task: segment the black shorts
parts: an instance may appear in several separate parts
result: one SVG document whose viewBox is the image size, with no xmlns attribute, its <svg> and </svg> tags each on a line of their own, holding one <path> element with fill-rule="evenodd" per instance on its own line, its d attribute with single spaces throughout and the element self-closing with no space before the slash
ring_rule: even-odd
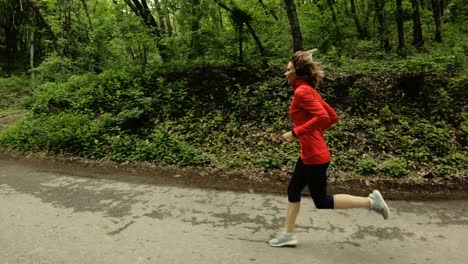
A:
<svg viewBox="0 0 468 264">
<path fill-rule="evenodd" d="M 326 174 L 329 164 L 329 163 L 322 164 L 318 165 L 305 165 L 300 157 L 297 162 L 291 179 L 288 186 L 288 200 L 293 203 L 301 201 L 301 193 L 305 186 L 307 185 L 315 205 L 319 209 L 334 209 L 333 195 L 327 195 L 327 174 Z"/>
</svg>

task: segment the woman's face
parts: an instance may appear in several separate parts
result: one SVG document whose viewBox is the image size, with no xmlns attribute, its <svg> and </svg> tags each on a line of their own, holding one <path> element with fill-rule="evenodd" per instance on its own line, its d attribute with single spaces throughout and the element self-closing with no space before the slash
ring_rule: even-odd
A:
<svg viewBox="0 0 468 264">
<path fill-rule="evenodd" d="M 285 76 L 289 85 L 292 86 L 293 86 L 295 78 L 295 70 L 293 65 L 290 61 L 287 66 L 286 73 L 285 71 Z"/>
</svg>

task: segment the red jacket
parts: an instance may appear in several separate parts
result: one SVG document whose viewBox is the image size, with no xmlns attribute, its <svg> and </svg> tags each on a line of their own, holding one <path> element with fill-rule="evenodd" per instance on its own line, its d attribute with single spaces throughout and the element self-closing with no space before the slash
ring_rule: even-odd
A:
<svg viewBox="0 0 468 264">
<path fill-rule="evenodd" d="M 294 86 L 294 94 L 290 108 L 290 116 L 294 125 L 294 132 L 300 143 L 301 149 L 301 158 L 304 164 L 322 164 L 330 162 L 330 153 L 323 136 L 323 132 L 331 127 L 339 118 L 335 111 L 327 104 L 313 87 L 303 80 L 296 80 Z"/>
</svg>

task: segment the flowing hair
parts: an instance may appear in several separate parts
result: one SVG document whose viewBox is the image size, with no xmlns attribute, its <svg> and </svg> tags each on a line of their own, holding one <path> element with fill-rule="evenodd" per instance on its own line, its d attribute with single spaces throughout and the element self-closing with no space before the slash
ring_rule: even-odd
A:
<svg viewBox="0 0 468 264">
<path fill-rule="evenodd" d="M 322 66 L 318 61 L 314 61 L 313 54 L 316 50 L 303 51 L 299 51 L 295 52 L 292 58 L 291 62 L 294 66 L 295 70 L 296 79 L 301 79 L 307 81 L 311 85 L 316 88 L 324 78 L 325 74 L 323 70 Z"/>
</svg>

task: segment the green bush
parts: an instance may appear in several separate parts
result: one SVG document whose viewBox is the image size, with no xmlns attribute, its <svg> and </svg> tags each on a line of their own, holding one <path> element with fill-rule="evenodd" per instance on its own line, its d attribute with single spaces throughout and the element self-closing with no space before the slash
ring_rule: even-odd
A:
<svg viewBox="0 0 468 264">
<path fill-rule="evenodd" d="M 253 161 L 253 164 L 267 169 L 278 169 L 284 162 L 284 158 L 278 150 L 274 148 L 268 148 L 256 154 Z"/>
<path fill-rule="evenodd" d="M 105 71 L 100 74 L 71 75 L 66 82 L 44 83 L 27 103 L 32 115 L 18 125 L 7 130 L 0 137 L 0 143 L 15 149 L 67 153 L 94 158 L 107 158 L 118 161 L 148 161 L 165 164 L 187 165 L 206 164 L 235 167 L 256 166 L 266 169 L 282 169 L 286 166 L 292 166 L 299 153 L 299 144 L 281 144 L 280 134 L 292 127 L 287 113 L 293 90 L 286 85 L 280 69 L 276 69 L 264 76 L 250 68 L 169 66 L 152 69 L 145 73 L 128 71 Z M 352 75 L 334 80 L 327 80 L 319 90 L 340 115 L 340 122 L 326 132 L 325 137 L 332 153 L 333 164 L 341 170 L 366 175 L 382 173 L 394 177 L 401 177 L 407 174 L 407 164 L 416 169 L 422 168 L 452 174 L 462 171 L 468 136 L 467 116 L 460 109 L 464 108 L 463 86 L 467 78 L 452 76 L 453 84 L 439 75 L 421 72 L 409 73 L 384 74 L 377 63 L 369 75 L 364 75 L 355 71 Z M 418 87 L 410 99 L 412 83 Z M 387 159 L 389 155 L 394 157 L 377 166 L 378 161 Z M 424 106 L 433 111 L 428 115 Z"/>
<path fill-rule="evenodd" d="M 359 159 L 357 163 L 355 168 L 355 172 L 362 175 L 369 175 L 377 173 L 378 165 L 375 159 L 370 156 L 366 154 L 364 154 L 361 159 Z"/>
<path fill-rule="evenodd" d="M 468 146 L 468 120 L 464 121 L 460 124 L 460 137 L 461 143 L 466 149 Z"/>
<path fill-rule="evenodd" d="M 419 121 L 414 123 L 414 124 L 410 129 L 409 133 L 415 140 L 413 147 L 420 147 L 424 146 L 435 155 L 441 157 L 455 150 L 456 146 L 455 141 L 455 136 L 454 131 L 449 124 L 442 122 L 431 124 L 427 122 L 423 122 Z"/>
<path fill-rule="evenodd" d="M 22 106 L 24 99 L 32 93 L 31 83 L 26 76 L 14 76 L 7 78 L 0 78 L 0 109 L 13 108 L 17 108 Z"/>
<path fill-rule="evenodd" d="M 452 106 L 454 99 L 452 99 L 447 91 L 444 88 L 440 88 L 435 91 L 435 93 L 430 96 L 429 101 L 429 111 L 431 120 L 438 121 L 448 121 L 450 116 L 453 112 Z"/>
<path fill-rule="evenodd" d="M 42 151 L 46 151 L 54 153 L 64 153 L 96 155 L 98 151 L 97 143 L 101 137 L 101 125 L 99 120 L 93 120 L 87 115 L 76 113 L 61 113 L 56 115 L 46 116 L 35 119 L 30 117 L 15 126 L 9 128 L 0 135 L 0 143 L 10 148 L 19 150 Z"/>
<path fill-rule="evenodd" d="M 386 160 L 381 164 L 381 166 L 380 170 L 384 173 L 392 177 L 398 178 L 406 175 L 410 172 L 406 169 L 406 161 L 402 159 L 395 158 L 391 158 Z"/>
</svg>

